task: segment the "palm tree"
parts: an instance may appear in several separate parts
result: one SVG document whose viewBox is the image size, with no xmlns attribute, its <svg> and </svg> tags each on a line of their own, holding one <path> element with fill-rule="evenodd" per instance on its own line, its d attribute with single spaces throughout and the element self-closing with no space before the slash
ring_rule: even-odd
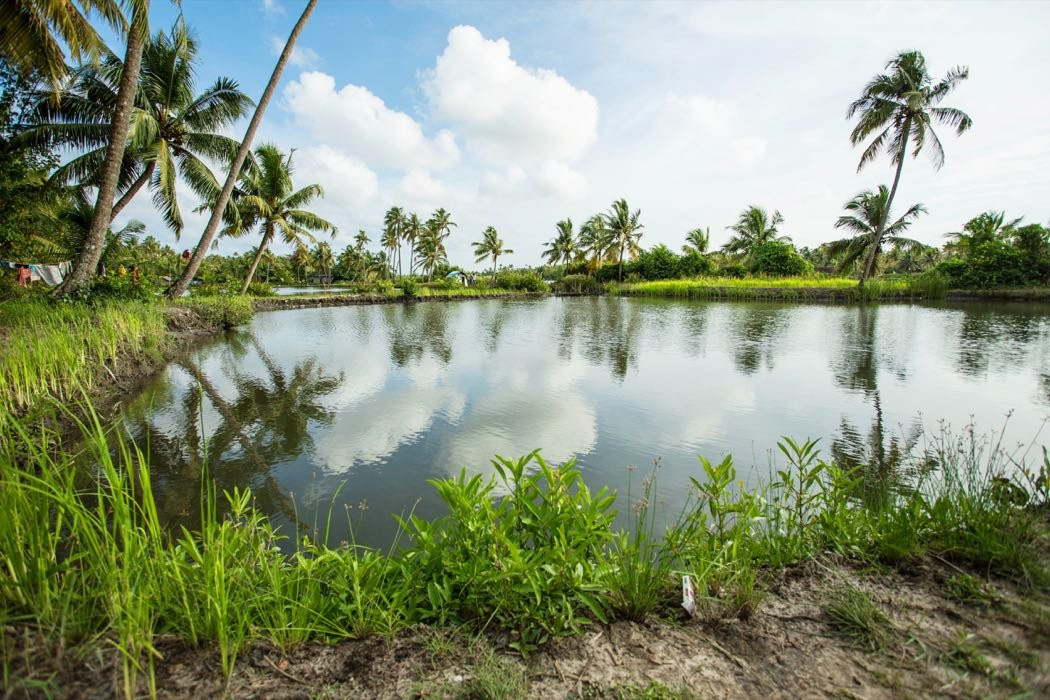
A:
<svg viewBox="0 0 1050 700">
<path fill-rule="evenodd" d="M 1009 221 L 1005 221 L 1005 213 L 990 211 L 981 214 L 968 221 L 960 232 L 953 232 L 945 235 L 952 240 L 948 247 L 955 248 L 963 248 L 968 256 L 972 253 L 974 248 L 980 244 L 999 239 L 1006 239 L 1012 236 L 1024 218 L 1022 217 Z"/>
<path fill-rule="evenodd" d="M 858 167 L 858 172 L 885 149 L 897 167 L 883 214 L 888 215 L 898 186 L 903 165 L 910 141 L 914 158 L 929 143 L 933 167 L 938 171 L 944 164 L 943 147 L 932 126 L 933 121 L 952 127 L 959 136 L 971 127 L 972 121 L 968 115 L 956 108 L 936 106 L 963 80 L 968 77 L 968 68 L 957 67 L 949 71 L 937 84 L 933 84 L 927 71 L 923 55 L 918 50 L 900 53 L 886 65 L 888 73 L 876 75 L 865 87 L 861 96 L 849 106 L 847 119 L 859 114 L 859 120 L 849 138 L 854 147 L 875 133 L 874 138 L 863 151 Z M 884 219 L 876 228 L 874 238 L 876 244 L 871 247 L 865 267 L 861 274 L 860 285 L 871 275 L 886 226 Z"/>
<path fill-rule="evenodd" d="M 299 244 L 295 249 L 291 255 L 289 261 L 291 265 L 296 272 L 297 279 L 301 284 L 313 269 L 313 261 L 309 252 L 305 246 Z"/>
<path fill-rule="evenodd" d="M 451 221 L 449 212 L 442 208 L 438 208 L 426 223 L 426 227 L 434 231 L 443 240 L 449 236 L 452 228 L 457 225 Z"/>
<path fill-rule="evenodd" d="M 137 89 L 143 49 L 149 35 L 149 0 L 131 0 L 132 20 L 127 35 L 124 66 L 111 116 L 108 142 L 104 163 L 99 174 L 98 189 L 93 216 L 84 244 L 74 261 L 71 272 L 52 293 L 57 296 L 68 295 L 85 285 L 95 274 L 106 232 L 112 219 L 112 209 L 118 186 L 130 124 L 132 105 Z M 182 294 L 186 289 L 182 286 L 177 295 Z"/>
<path fill-rule="evenodd" d="M 432 279 L 435 269 L 440 265 L 447 263 L 447 253 L 444 243 L 444 237 L 437 229 L 426 226 L 417 241 L 416 249 L 422 268 L 428 274 L 428 282 Z"/>
<path fill-rule="evenodd" d="M 115 217 L 147 182 L 154 193 L 154 201 L 178 238 L 183 223 L 176 196 L 177 171 L 202 198 L 219 189 L 214 176 L 202 158 L 229 163 L 240 144 L 219 132 L 244 115 L 252 102 L 232 79 L 222 77 L 202 93 L 195 96 L 194 69 L 199 47 L 180 19 L 169 33 L 159 32 L 143 50 L 142 69 L 131 118 L 130 134 L 119 185 L 125 192 L 113 206 L 111 216 Z M 87 151 L 58 168 L 52 177 L 61 184 L 78 183 L 85 186 L 95 183 L 106 151 L 109 125 L 124 64 L 110 53 L 99 67 L 84 66 L 58 100 L 42 99 L 39 108 L 40 122 L 24 132 L 23 138 Z"/>
<path fill-rule="evenodd" d="M 380 243 L 387 253 L 387 258 L 389 262 L 392 274 L 394 271 L 395 252 L 399 245 L 400 239 L 398 231 L 395 228 L 385 227 L 380 238 Z"/>
<path fill-rule="evenodd" d="M 872 245 L 880 245 L 887 242 L 899 247 L 903 246 L 922 245 L 917 241 L 904 237 L 903 234 L 917 217 L 928 210 L 921 204 L 915 204 L 891 225 L 884 228 L 881 240 L 876 244 L 876 233 L 880 225 L 890 217 L 887 208 L 890 190 L 884 185 L 880 185 L 877 191 L 867 190 L 858 194 L 843 206 L 849 214 L 840 216 L 835 224 L 835 228 L 842 228 L 855 234 L 853 237 L 830 242 L 827 251 L 833 256 L 839 258 L 838 269 L 840 273 L 850 268 L 861 258 L 870 256 Z M 875 250 L 876 259 L 879 251 Z"/>
<path fill-rule="evenodd" d="M 68 0 L 5 0 L 0 26 L 0 53 L 21 71 L 34 70 L 49 80 L 56 89 L 68 71 L 63 45 L 68 48 L 71 60 L 78 64 L 97 60 L 105 50 L 105 44 L 86 17 L 94 9 L 112 27 L 122 32 L 126 31 L 127 25 L 116 0 L 79 0 L 75 3 Z"/>
<path fill-rule="evenodd" d="M 384 247 L 391 251 L 391 259 L 396 249 L 397 261 L 397 268 L 398 276 L 401 277 L 401 256 L 400 249 L 404 234 L 405 215 L 401 208 L 396 206 L 390 208 L 386 213 L 384 217 L 384 230 L 382 238 Z"/>
<path fill-rule="evenodd" d="M 415 263 L 414 256 L 416 243 L 423 230 L 423 225 L 417 214 L 412 213 L 405 219 L 402 234 L 402 239 L 409 245 L 410 259 L 410 275 L 415 273 Z"/>
<path fill-rule="evenodd" d="M 573 232 L 572 220 L 568 218 L 555 224 L 558 231 L 557 236 L 548 243 L 548 247 L 544 250 L 542 254 L 549 264 L 554 265 L 560 262 L 566 264 L 570 263 L 576 254 L 575 242 Z"/>
<path fill-rule="evenodd" d="M 639 241 L 641 237 L 640 229 L 644 227 L 639 221 L 640 215 L 640 210 L 630 211 L 625 199 L 619 199 L 613 203 L 609 213 L 605 215 L 606 225 L 611 235 L 612 247 L 618 251 L 619 271 L 618 278 L 622 283 L 623 275 L 623 262 L 625 251 L 633 258 L 640 252 Z"/>
<path fill-rule="evenodd" d="M 710 232 L 709 228 L 697 228 L 688 232 L 686 236 L 686 242 L 682 248 L 683 253 L 702 255 L 706 253 L 710 242 Z"/>
<path fill-rule="evenodd" d="M 276 89 L 285 66 L 289 60 L 295 44 L 318 0 L 308 0 L 307 4 L 288 38 L 268 83 L 258 104 L 235 156 L 222 189 L 215 201 L 209 221 L 194 251 L 181 276 L 167 291 L 167 296 L 174 299 L 182 295 L 187 289 L 219 230 L 219 225 L 224 220 L 225 211 L 251 147 L 256 132 L 271 98 Z"/>
<path fill-rule="evenodd" d="M 293 191 L 292 178 L 292 154 L 284 155 L 274 144 L 262 144 L 256 149 L 254 159 L 247 164 L 241 179 L 241 184 L 231 207 L 231 222 L 224 231 L 224 235 L 238 236 L 260 227 L 262 231 L 262 240 L 242 285 L 241 294 L 246 293 L 263 253 L 279 231 L 284 241 L 297 247 L 305 246 L 304 240 L 315 241 L 314 231 L 328 232 L 334 237 L 337 227 L 316 214 L 302 208 L 325 193 L 320 185 L 312 184 Z"/>
<path fill-rule="evenodd" d="M 330 283 L 331 279 L 331 273 L 335 263 L 334 262 L 332 250 L 328 242 L 322 241 L 317 244 L 312 254 L 313 260 L 323 279 L 324 284 Z"/>
<path fill-rule="evenodd" d="M 614 251 L 610 231 L 607 226 L 605 218 L 600 214 L 595 214 L 581 226 L 577 243 L 577 251 L 588 258 L 592 269 L 597 268 L 600 263 L 607 260 Z"/>
<path fill-rule="evenodd" d="M 775 209 L 771 218 L 763 207 L 751 205 L 740 214 L 737 223 L 726 228 L 736 233 L 723 247 L 723 251 L 733 254 L 742 254 L 750 258 L 755 248 L 763 243 L 773 241 L 790 242 L 790 236 L 777 236 L 778 226 L 783 223 L 783 216 Z"/>
<path fill-rule="evenodd" d="M 367 234 L 364 230 L 359 230 L 357 234 L 355 235 L 354 240 L 355 247 L 359 252 L 364 250 L 365 246 L 370 242 L 370 240 Z"/>
<path fill-rule="evenodd" d="M 478 242 L 473 242 L 476 263 L 481 263 L 485 258 L 490 257 L 493 259 L 493 276 L 496 275 L 498 259 L 501 255 L 510 254 L 514 252 L 512 249 L 504 248 L 504 241 L 498 237 L 498 233 L 494 227 L 488 226 L 483 233 L 482 241 Z"/>
</svg>

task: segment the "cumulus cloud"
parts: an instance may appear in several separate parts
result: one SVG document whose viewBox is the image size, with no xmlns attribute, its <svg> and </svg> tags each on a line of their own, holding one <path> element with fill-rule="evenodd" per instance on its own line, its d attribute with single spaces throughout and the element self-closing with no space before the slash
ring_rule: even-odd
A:
<svg viewBox="0 0 1050 700">
<path fill-rule="evenodd" d="M 296 169 L 300 174 L 297 180 L 322 183 L 326 192 L 326 200 L 331 203 L 358 208 L 365 206 L 374 198 L 378 191 L 378 178 L 375 172 L 359 161 L 324 144 L 317 146 L 312 146 L 296 152 Z"/>
<path fill-rule="evenodd" d="M 321 62 L 320 55 L 314 50 L 308 47 L 301 46 L 297 46 L 293 48 L 289 61 L 293 66 L 306 69 L 317 67 Z M 285 40 L 277 36 L 270 36 L 271 51 L 276 56 L 281 54 L 285 45 Z"/>
<path fill-rule="evenodd" d="M 729 147 L 735 162 L 740 165 L 747 166 L 756 163 L 764 156 L 766 148 L 766 142 L 764 139 L 755 137 L 741 137 L 730 142 Z"/>
<path fill-rule="evenodd" d="M 466 136 L 468 146 L 481 156 L 497 163 L 554 160 L 573 160 L 583 154 L 597 139 L 598 101 L 586 91 L 575 87 L 553 70 L 526 68 L 512 59 L 507 39 L 489 40 L 472 26 L 456 26 L 449 32 L 447 46 L 432 69 L 424 74 L 423 89 L 435 116 L 452 124 Z"/>
<path fill-rule="evenodd" d="M 413 169 L 405 174 L 400 180 L 398 186 L 398 192 L 407 204 L 414 206 L 422 205 L 423 209 L 440 205 L 449 196 L 449 190 L 441 181 L 435 178 L 427 171 L 420 169 Z"/>
<path fill-rule="evenodd" d="M 433 138 L 428 138 L 419 123 L 407 114 L 390 109 L 383 100 L 364 87 L 350 84 L 337 89 L 334 77 L 322 72 L 305 72 L 287 86 L 284 93 L 286 107 L 293 113 L 296 123 L 307 129 L 316 140 L 344 151 L 372 166 L 407 170 L 417 168 L 443 168 L 455 163 L 459 157 L 459 150 L 451 132 L 443 130 Z"/>
</svg>

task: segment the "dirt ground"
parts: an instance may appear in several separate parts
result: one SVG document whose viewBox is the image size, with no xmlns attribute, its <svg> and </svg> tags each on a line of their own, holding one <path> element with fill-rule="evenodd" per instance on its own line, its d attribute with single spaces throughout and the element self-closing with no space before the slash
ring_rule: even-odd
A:
<svg viewBox="0 0 1050 700">
<path fill-rule="evenodd" d="M 557 698 L 1050 697 L 1050 599 L 1006 582 L 984 580 L 978 589 L 958 590 L 960 569 L 931 558 L 895 570 L 867 569 L 827 556 L 767 577 L 765 598 L 749 620 L 726 619 L 710 608 L 696 620 L 672 613 L 659 619 L 591 626 L 579 637 L 560 639 L 524 658 L 505 649 L 499 637 L 417 627 L 388 638 L 379 636 L 331 645 L 309 644 L 284 650 L 261 644 L 242 650 L 230 679 L 224 679 L 217 652 L 191 648 L 175 639 L 158 638 L 157 689 L 161 698 Z M 89 649 L 61 650 L 36 642 L 28 631 L 9 628 L 4 631 L 6 697 L 107 698 L 122 695 L 121 662 L 111 645 L 100 643 Z M 858 636 L 829 612 L 829 604 L 847 590 L 860 591 L 884 616 L 876 635 Z M 140 677 L 140 695 L 149 694 L 144 678 Z"/>
</svg>

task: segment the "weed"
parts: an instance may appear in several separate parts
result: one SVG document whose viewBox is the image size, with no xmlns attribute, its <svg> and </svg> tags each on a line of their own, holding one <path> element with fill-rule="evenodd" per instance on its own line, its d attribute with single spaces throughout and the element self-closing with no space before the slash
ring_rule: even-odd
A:
<svg viewBox="0 0 1050 700">
<path fill-rule="evenodd" d="M 825 607 L 825 611 L 830 618 L 833 629 L 838 633 L 852 642 L 871 651 L 880 651 L 884 649 L 890 638 L 892 627 L 890 620 L 880 607 L 864 592 L 851 585 L 847 585 L 832 594 Z"/>
<path fill-rule="evenodd" d="M 964 631 L 959 631 L 949 643 L 947 655 L 947 660 L 949 664 L 965 672 L 970 672 L 989 677 L 992 673 L 992 667 L 989 661 L 980 651 L 973 635 Z"/>
<path fill-rule="evenodd" d="M 995 593 L 984 583 L 974 577 L 967 574 L 959 574 L 951 576 L 947 581 L 946 587 L 951 598 L 963 604 L 982 606 L 988 606 L 997 600 Z"/>
</svg>

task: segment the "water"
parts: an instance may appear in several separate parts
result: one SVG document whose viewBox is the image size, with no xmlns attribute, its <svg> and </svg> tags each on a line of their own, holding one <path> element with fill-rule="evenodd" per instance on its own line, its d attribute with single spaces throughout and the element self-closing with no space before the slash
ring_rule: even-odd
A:
<svg viewBox="0 0 1050 700">
<path fill-rule="evenodd" d="M 336 294 L 349 292 L 349 289 L 339 287 L 307 286 L 278 286 L 274 288 L 274 294 L 278 296 L 292 296 L 323 293 Z"/>
<path fill-rule="evenodd" d="M 973 418 L 980 429 L 998 429 L 1010 411 L 1009 439 L 1031 441 L 1050 412 L 1050 304 L 977 304 L 845 306 L 593 298 L 401 304 L 279 311 L 257 314 L 249 327 L 200 346 L 167 368 L 128 409 L 131 434 L 148 441 L 159 506 L 168 522 L 192 525 L 198 510 L 202 465 L 207 461 L 220 488 L 251 486 L 259 506 L 286 530 L 320 527 L 333 503 L 332 540 L 348 539 L 351 526 L 358 543 L 387 546 L 396 530 L 392 514 L 439 515 L 443 508 L 426 481 L 467 471 L 491 475 L 491 455 L 519 456 L 539 447 L 550 462 L 577 457 L 589 485 L 626 490 L 630 464 L 640 467 L 633 480 L 659 460 L 657 495 L 668 514 L 680 507 L 690 476 L 698 476 L 697 453 L 714 460 L 732 452 L 742 478 L 754 483 L 768 478 L 772 452 L 780 435 L 820 438 L 825 454 L 857 458 L 877 444 L 909 446 L 944 418 L 960 429 Z M 1050 427 L 1038 442 L 1050 443 Z"/>
</svg>

